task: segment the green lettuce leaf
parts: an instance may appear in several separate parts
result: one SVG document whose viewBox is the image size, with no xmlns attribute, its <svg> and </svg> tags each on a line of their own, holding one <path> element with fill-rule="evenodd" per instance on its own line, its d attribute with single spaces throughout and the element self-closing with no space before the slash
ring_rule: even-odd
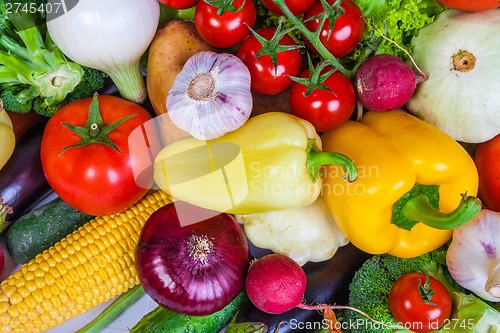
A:
<svg viewBox="0 0 500 333">
<path fill-rule="evenodd" d="M 434 21 L 437 16 L 446 9 L 435 0 L 354 0 L 361 9 L 365 17 L 367 24 L 364 36 L 363 41 L 368 41 L 373 33 L 378 37 L 386 31 L 385 36 L 395 42 L 407 51 L 411 53 L 410 42 L 413 36 L 417 35 L 419 30 L 426 25 Z M 379 54 L 383 53 L 392 54 L 403 59 L 407 58 L 406 54 L 394 44 L 382 38 L 376 53 Z M 361 54 L 363 46 L 361 44 L 351 57 L 353 61 Z"/>
</svg>

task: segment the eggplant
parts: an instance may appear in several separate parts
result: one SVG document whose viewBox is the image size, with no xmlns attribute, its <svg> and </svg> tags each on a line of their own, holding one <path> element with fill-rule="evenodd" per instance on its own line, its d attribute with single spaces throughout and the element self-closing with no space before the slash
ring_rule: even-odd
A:
<svg viewBox="0 0 500 333">
<path fill-rule="evenodd" d="M 365 253 L 349 243 L 349 244 L 339 248 L 334 256 L 329 260 L 317 263 L 309 262 L 303 266 L 307 279 L 307 287 L 304 298 L 306 304 L 317 304 L 321 303 L 333 305 L 343 305 L 347 304 L 349 295 L 348 287 L 355 273 L 367 259 L 373 255 Z M 274 332 L 279 325 L 279 333 L 289 333 L 293 332 L 308 333 L 316 332 L 321 326 L 323 318 L 321 314 L 317 311 L 309 311 L 296 308 L 279 315 L 268 314 L 258 309 L 248 301 L 236 316 L 236 323 L 251 322 L 259 322 L 268 325 L 268 332 Z M 252 247 L 252 254 L 256 257 L 261 257 L 264 253 L 258 249 Z"/>
<path fill-rule="evenodd" d="M 3 203 L 11 207 L 12 212 L 7 214 L 5 223 L 0 226 L 0 233 L 7 228 L 10 224 L 29 211 L 38 203 L 53 192 L 45 177 L 41 163 L 40 154 L 40 149 L 42 137 L 46 122 L 43 122 L 32 128 L 29 134 L 24 135 L 16 145 L 15 149 L 11 157 L 5 165 L 0 171 L 0 196 L 3 200 Z"/>
</svg>

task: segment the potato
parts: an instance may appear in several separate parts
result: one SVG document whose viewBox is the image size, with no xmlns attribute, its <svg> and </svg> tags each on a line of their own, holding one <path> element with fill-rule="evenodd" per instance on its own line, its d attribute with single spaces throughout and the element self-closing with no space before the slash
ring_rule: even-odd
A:
<svg viewBox="0 0 500 333">
<path fill-rule="evenodd" d="M 146 83 L 149 100 L 157 116 L 157 123 L 160 129 L 163 143 L 167 144 L 178 139 L 189 136 L 189 134 L 180 129 L 173 124 L 168 116 L 166 106 L 166 101 L 167 95 L 176 77 L 183 67 L 186 61 L 193 55 L 201 51 L 211 50 L 216 51 L 213 47 L 204 41 L 199 35 L 192 21 L 176 20 L 171 20 L 164 27 L 158 30 L 149 48 Z"/>
</svg>

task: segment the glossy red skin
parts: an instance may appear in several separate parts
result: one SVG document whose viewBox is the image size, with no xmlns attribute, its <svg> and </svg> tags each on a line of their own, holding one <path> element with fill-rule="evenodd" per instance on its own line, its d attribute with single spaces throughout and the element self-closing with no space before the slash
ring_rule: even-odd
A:
<svg viewBox="0 0 500 333">
<path fill-rule="evenodd" d="M 331 130 L 338 127 L 347 121 L 354 111 L 356 104 L 356 96 L 354 88 L 348 77 L 338 71 L 334 71 L 323 83 L 332 90 L 332 92 L 322 89 L 316 89 L 310 94 L 305 97 L 306 86 L 297 82 L 293 82 L 290 92 L 290 105 L 293 114 L 312 123 L 316 130 L 320 132 Z M 308 68 L 300 74 L 299 77 L 309 77 L 310 72 Z M 322 71 L 324 72 L 331 70 L 327 68 Z"/>
<path fill-rule="evenodd" d="M 256 55 L 263 47 L 260 43 L 253 35 L 249 35 L 241 44 L 235 55 L 242 60 L 249 70 L 251 77 L 251 91 L 266 95 L 274 95 L 284 91 L 291 86 L 293 82 L 288 76 L 297 76 L 300 72 L 302 64 L 302 56 L 298 49 L 279 52 L 277 59 L 277 73 L 269 55 L 264 55 L 257 58 Z M 277 29 L 274 28 L 262 28 L 255 31 L 261 36 L 269 40 L 271 39 Z M 280 45 L 296 45 L 295 41 L 287 34 L 279 42 Z"/>
<path fill-rule="evenodd" d="M 280 314 L 292 309 L 300 304 L 305 292 L 307 283 L 306 276 L 302 268 L 293 259 L 281 254 L 269 254 L 253 262 L 249 268 L 245 285 L 248 297 L 255 306 L 262 311 L 272 314 Z"/>
<path fill-rule="evenodd" d="M 478 171 L 479 181 L 478 195 L 482 202 L 484 207 L 493 211 L 500 212 L 500 135 L 499 135 L 485 142 L 478 144 L 475 154 L 474 159 Z"/>
<path fill-rule="evenodd" d="M 288 9 L 295 15 L 299 15 L 303 14 L 314 4 L 316 0 L 285 0 L 284 2 Z M 267 9 L 273 13 L 279 15 L 284 15 L 280 8 L 273 3 L 273 0 L 263 0 L 262 2 Z"/>
<path fill-rule="evenodd" d="M 197 3 L 201 0 L 158 0 L 162 3 L 171 8 L 176 9 L 186 9 L 191 8 L 197 5 Z"/>
<path fill-rule="evenodd" d="M 152 119 L 151 115 L 141 106 L 118 97 L 101 94 L 98 98 L 102 117 L 105 124 L 112 123 L 126 115 L 133 114 L 137 115 L 124 122 L 109 134 L 109 139 L 117 145 L 119 152 L 104 144 L 92 144 L 67 150 L 60 154 L 65 147 L 73 145 L 79 141 L 80 137 L 65 127 L 60 123 L 68 123 L 80 126 L 85 125 L 89 108 L 92 98 L 86 98 L 67 104 L 52 116 L 45 129 L 41 145 L 41 156 L 42 166 L 47 180 L 52 188 L 63 200 L 76 209 L 90 215 L 98 216 L 111 214 L 124 210 L 139 200 L 149 189 L 137 186 L 132 169 L 132 165 L 144 165 L 138 162 L 144 155 L 138 156 L 130 153 L 128 143 L 129 134 L 140 125 Z M 159 139 L 156 133 L 148 133 L 151 147 L 159 147 Z M 152 166 L 145 176 L 151 179 L 150 184 L 153 185 Z"/>
<path fill-rule="evenodd" d="M 181 226 L 182 220 L 178 217 L 183 215 L 176 212 L 181 209 L 191 216 L 199 214 L 205 214 L 210 211 L 178 201 L 161 208 L 151 215 L 144 226 L 141 233 L 135 256 L 135 262 L 140 281 L 146 293 L 161 305 L 179 313 L 190 315 L 209 315 L 224 308 L 243 289 L 250 259 L 249 246 L 242 229 L 232 215 L 213 212 L 211 216 L 201 222 Z M 193 259 L 187 244 L 191 235 L 207 235 L 214 246 L 214 251 L 204 263 Z"/>
<path fill-rule="evenodd" d="M 469 11 L 474 12 L 492 9 L 500 7 L 500 0 L 435 0 L 444 6 L 450 8 L 463 11 Z"/>
<path fill-rule="evenodd" d="M 194 15 L 194 21 L 197 31 L 204 40 L 213 46 L 220 48 L 230 48 L 235 46 L 242 42 L 250 33 L 249 27 L 253 29 L 256 19 L 256 8 L 253 1 L 235 0 L 233 4 L 235 8 L 239 9 L 243 5 L 242 9 L 235 12 L 224 11 L 221 15 L 217 15 L 217 7 L 207 4 L 205 1 L 201 0 L 196 7 Z"/>
<path fill-rule="evenodd" d="M 326 22 L 321 30 L 320 39 L 322 43 L 332 55 L 338 58 L 343 57 L 353 51 L 362 39 L 365 27 L 365 23 L 362 12 L 358 5 L 351 0 L 343 0 L 341 4 L 345 11 L 344 15 L 336 19 L 334 26 L 329 38 L 328 39 L 329 29 L 329 21 Z M 323 12 L 323 7 L 319 0 L 304 14 L 303 21 L 305 26 L 311 31 L 317 31 L 320 23 L 320 19 L 310 20 L 306 22 L 306 20 Z M 308 48 L 318 54 L 318 50 L 306 39 L 305 41 Z M 328 0 L 329 5 L 333 4 L 336 0 Z"/>
<path fill-rule="evenodd" d="M 436 330 L 444 325 L 451 314 L 452 306 L 451 299 L 447 290 L 439 281 L 429 276 L 430 282 L 430 288 L 435 292 L 430 301 L 438 305 L 425 304 L 422 299 L 418 290 L 418 286 L 424 284 L 426 279 L 426 274 L 416 272 L 403 275 L 393 285 L 389 294 L 388 302 L 391 313 L 397 322 L 402 323 L 412 331 L 417 332 L 430 332 Z"/>
</svg>

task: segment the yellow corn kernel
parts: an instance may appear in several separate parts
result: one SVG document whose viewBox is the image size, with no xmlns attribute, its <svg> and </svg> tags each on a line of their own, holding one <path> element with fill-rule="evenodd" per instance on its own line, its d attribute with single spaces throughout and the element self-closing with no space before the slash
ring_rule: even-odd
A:
<svg viewBox="0 0 500 333">
<path fill-rule="evenodd" d="M 171 202 L 163 191 L 152 191 L 130 208 L 118 214 L 94 218 L 53 246 L 37 256 L 13 274 L 0 283 L 0 332 L 43 332 L 81 314 L 102 303 L 106 302 L 131 288 L 139 283 L 134 262 L 135 249 L 144 223 L 154 211 Z"/>
</svg>

